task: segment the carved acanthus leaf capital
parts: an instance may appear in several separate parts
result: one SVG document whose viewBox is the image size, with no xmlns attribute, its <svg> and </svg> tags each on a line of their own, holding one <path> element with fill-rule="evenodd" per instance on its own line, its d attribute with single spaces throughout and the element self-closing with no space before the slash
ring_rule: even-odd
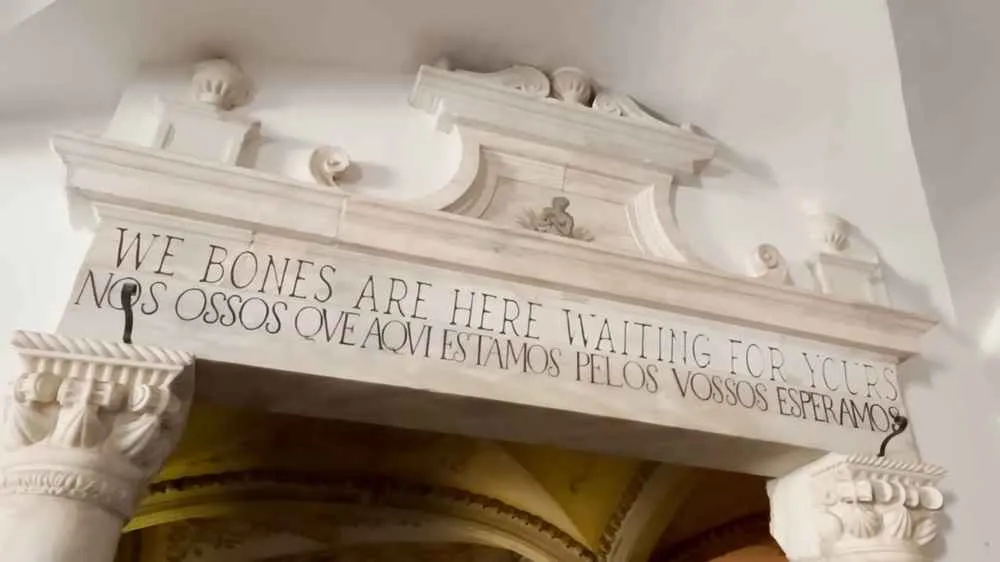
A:
<svg viewBox="0 0 1000 562">
<path fill-rule="evenodd" d="M 185 422 L 193 388 L 190 375 L 193 359 L 190 354 L 151 347 L 64 337 L 57 335 L 20 331 L 15 333 L 12 343 L 24 366 L 4 404 L 0 452 L 0 494 L 40 494 L 94 501 L 114 511 L 128 514 L 140 488 L 160 467 L 178 440 Z"/>
<path fill-rule="evenodd" d="M 945 473 L 943 469 L 927 464 L 902 462 L 886 458 L 832 454 L 768 485 L 772 508 L 771 531 L 791 560 L 850 560 L 901 562 L 924 560 L 921 549 L 935 538 L 937 529 L 933 514 L 943 508 L 944 498 L 936 484 Z"/>
</svg>

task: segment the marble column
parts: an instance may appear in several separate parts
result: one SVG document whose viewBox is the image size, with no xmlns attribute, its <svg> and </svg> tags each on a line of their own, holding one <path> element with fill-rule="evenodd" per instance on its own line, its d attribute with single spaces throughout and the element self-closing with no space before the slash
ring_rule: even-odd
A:
<svg viewBox="0 0 1000 562">
<path fill-rule="evenodd" d="M 193 358 L 190 354 L 151 347 L 71 338 L 32 332 L 15 332 L 12 344 L 22 360 L 23 368 L 3 402 L 0 441 L 0 550 L 3 560 L 41 562 L 113 562 L 122 527 L 141 498 L 150 478 L 158 471 L 182 432 L 193 391 Z"/>
<path fill-rule="evenodd" d="M 932 559 L 925 548 L 937 535 L 935 513 L 943 508 L 943 495 L 935 485 L 944 474 L 943 469 L 927 464 L 901 462 L 886 458 L 831 454 L 767 484 L 771 507 L 771 532 L 791 562 L 916 562 Z"/>
</svg>

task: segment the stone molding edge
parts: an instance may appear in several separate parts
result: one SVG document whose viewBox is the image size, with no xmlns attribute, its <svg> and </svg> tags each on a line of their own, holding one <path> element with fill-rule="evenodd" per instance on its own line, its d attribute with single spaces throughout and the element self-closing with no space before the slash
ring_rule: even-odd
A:
<svg viewBox="0 0 1000 562">
<path fill-rule="evenodd" d="M 820 465 L 814 469 L 817 474 L 831 470 L 843 468 L 861 471 L 875 471 L 880 474 L 919 479 L 930 482 L 935 481 L 945 476 L 948 472 L 945 468 L 927 463 L 902 461 L 886 457 L 875 457 L 864 455 L 838 455 L 830 458 L 826 465 Z"/>
<path fill-rule="evenodd" d="M 673 125 L 649 119 L 625 119 L 621 116 L 555 100 L 547 100 L 492 83 L 472 73 L 455 72 L 431 66 L 421 66 L 409 100 L 412 106 L 442 117 L 444 128 L 457 120 L 489 129 L 510 130 L 510 123 L 518 123 L 517 134 L 531 136 L 547 144 L 578 149 L 584 152 L 600 154 L 669 173 L 694 173 L 697 162 L 706 162 L 715 156 L 717 142 Z"/>
<path fill-rule="evenodd" d="M 149 488 L 148 501 L 141 504 L 136 517 L 125 530 L 143 529 L 142 520 L 147 518 L 155 520 L 155 502 L 179 493 L 192 492 L 203 497 L 206 489 L 231 487 L 240 489 L 240 498 L 244 501 L 254 499 L 253 488 L 262 489 L 263 497 L 270 498 L 275 488 L 284 488 L 280 498 L 288 502 L 290 494 L 308 501 L 319 501 L 405 509 L 432 510 L 441 505 L 465 511 L 463 516 L 475 519 L 484 515 L 490 518 L 497 518 L 517 528 L 521 537 L 527 535 L 548 545 L 544 550 L 562 554 L 556 558 L 579 560 L 583 562 L 598 562 L 598 557 L 590 548 L 547 520 L 495 498 L 454 487 L 413 482 L 377 475 L 354 475 L 263 469 L 188 476 L 153 483 Z"/>
<path fill-rule="evenodd" d="M 105 202 L 202 221 L 215 222 L 321 243 L 337 243 L 357 251 L 393 256 L 405 260 L 572 291 L 624 303 L 678 312 L 861 348 L 905 358 L 919 352 L 919 339 L 937 323 L 915 314 L 866 303 L 850 302 L 797 288 L 770 285 L 740 276 L 610 251 L 575 240 L 552 237 L 451 214 L 404 207 L 249 170 L 214 164 L 81 134 L 64 133 L 53 137 L 53 145 L 69 169 L 68 187 L 93 202 Z M 500 246 L 517 250 L 500 266 L 494 249 Z M 279 207 L 290 209 L 284 213 L 264 212 Z"/>
<path fill-rule="evenodd" d="M 61 335 L 29 331 L 15 331 L 11 344 L 20 355 L 43 358 L 95 361 L 141 367 L 174 367 L 183 368 L 192 363 L 195 358 L 189 353 L 148 346 L 94 340 L 87 338 L 72 338 Z"/>
<path fill-rule="evenodd" d="M 160 348 L 17 330 L 10 343 L 22 362 L 22 371 L 5 400 L 5 414 L 0 425 L 0 496 L 25 495 L 45 495 L 93 503 L 124 519 L 130 515 L 145 483 L 160 467 L 179 438 L 185 422 L 193 391 L 190 379 L 179 380 L 194 363 L 192 354 Z"/>
</svg>

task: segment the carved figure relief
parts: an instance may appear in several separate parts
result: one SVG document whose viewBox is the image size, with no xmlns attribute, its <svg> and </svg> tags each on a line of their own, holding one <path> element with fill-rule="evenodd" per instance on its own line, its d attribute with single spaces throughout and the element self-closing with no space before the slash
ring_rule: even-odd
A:
<svg viewBox="0 0 1000 562">
<path fill-rule="evenodd" d="M 591 241 L 595 238 L 590 232 L 583 228 L 576 227 L 574 217 L 567 210 L 570 204 L 569 198 L 558 196 L 552 199 L 551 204 L 538 213 L 530 209 L 526 210 L 524 215 L 519 219 L 519 223 L 526 228 L 539 232 L 558 235 L 564 237 L 587 241 Z"/>
</svg>

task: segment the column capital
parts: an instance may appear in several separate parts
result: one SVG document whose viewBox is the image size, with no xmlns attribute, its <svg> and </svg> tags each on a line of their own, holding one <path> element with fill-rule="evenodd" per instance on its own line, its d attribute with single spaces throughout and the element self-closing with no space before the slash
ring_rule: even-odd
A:
<svg viewBox="0 0 1000 562">
<path fill-rule="evenodd" d="M 124 519 L 130 516 L 148 479 L 158 471 L 181 435 L 193 393 L 193 356 L 187 353 L 146 346 L 100 341 L 18 330 L 11 341 L 22 361 L 23 370 L 5 398 L 0 436 L 0 495 L 47 495 L 95 503 Z"/>
<path fill-rule="evenodd" d="M 934 516 L 944 505 L 943 495 L 936 485 L 945 473 L 944 469 L 928 464 L 903 462 L 887 458 L 855 455 L 830 454 L 768 484 L 768 491 L 771 501 L 771 532 L 791 561 L 912 562 L 926 560 L 921 549 L 936 537 L 937 528 Z"/>
</svg>

